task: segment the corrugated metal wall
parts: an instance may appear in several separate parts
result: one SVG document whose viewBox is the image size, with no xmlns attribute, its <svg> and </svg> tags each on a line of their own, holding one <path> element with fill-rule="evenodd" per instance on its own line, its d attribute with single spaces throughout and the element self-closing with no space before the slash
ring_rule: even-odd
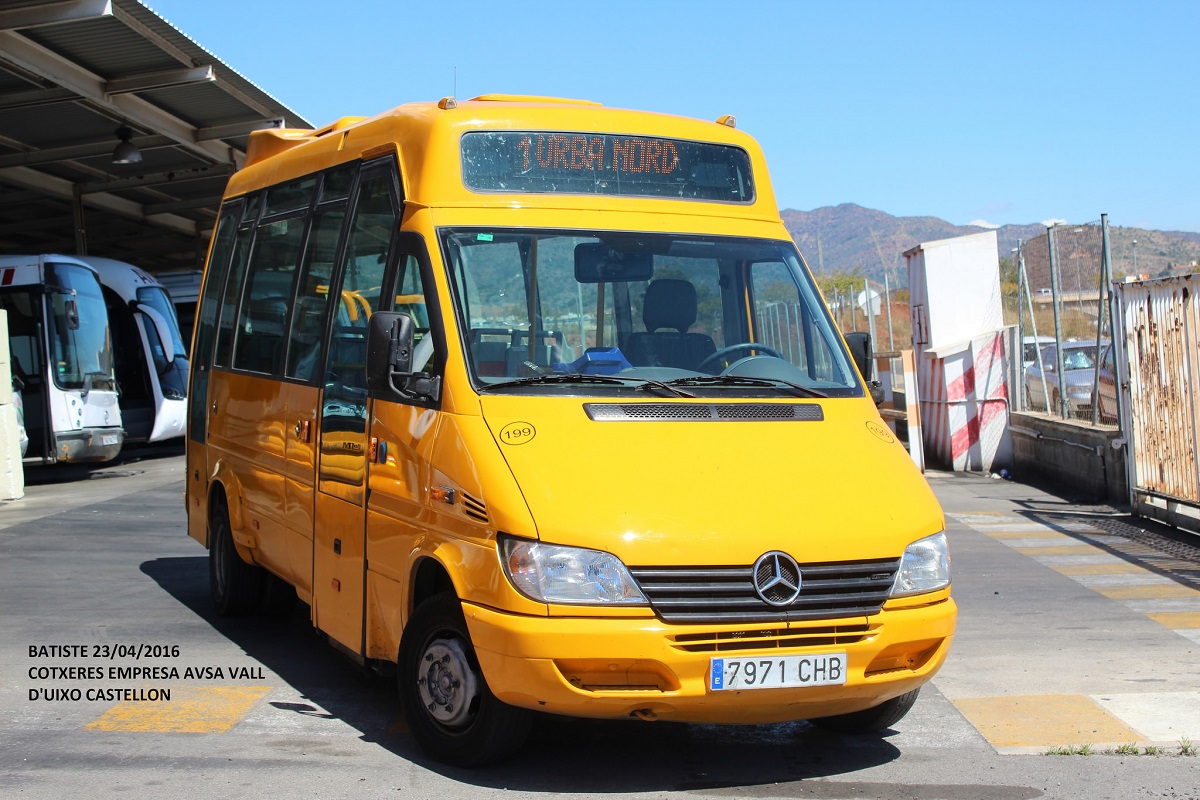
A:
<svg viewBox="0 0 1200 800">
<path fill-rule="evenodd" d="M 1200 411 L 1200 382 L 1198 378 L 1200 315 L 1195 295 L 1200 286 L 1200 274 L 1130 283 L 1116 284 L 1117 329 L 1124 338 L 1124 348 L 1118 348 L 1117 374 L 1128 378 L 1120 382 L 1122 425 L 1129 443 L 1127 463 L 1130 471 L 1131 502 L 1139 512 L 1193 529 L 1200 520 L 1200 472 L 1197 457 Z"/>
</svg>

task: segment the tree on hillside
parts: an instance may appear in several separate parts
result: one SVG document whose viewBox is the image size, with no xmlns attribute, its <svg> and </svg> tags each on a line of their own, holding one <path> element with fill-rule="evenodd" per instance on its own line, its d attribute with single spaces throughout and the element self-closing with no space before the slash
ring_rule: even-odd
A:
<svg viewBox="0 0 1200 800">
<path fill-rule="evenodd" d="M 827 301 L 832 302 L 832 298 L 840 294 L 856 293 L 862 290 L 863 284 L 867 278 L 861 265 L 848 270 L 845 268 L 815 276 L 819 287 Z"/>
</svg>

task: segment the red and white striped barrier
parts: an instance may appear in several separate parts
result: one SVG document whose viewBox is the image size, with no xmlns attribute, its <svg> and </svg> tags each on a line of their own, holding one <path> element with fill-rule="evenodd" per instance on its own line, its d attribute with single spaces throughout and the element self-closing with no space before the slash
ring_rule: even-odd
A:
<svg viewBox="0 0 1200 800">
<path fill-rule="evenodd" d="M 924 449 L 931 459 L 957 471 L 972 470 L 990 471 L 994 462 L 1008 463 L 1011 458 L 1011 443 L 1007 429 L 1009 392 L 1006 380 L 1003 337 L 1000 331 L 973 339 L 961 349 L 943 354 L 927 352 L 918 366 L 919 391 Z"/>
</svg>

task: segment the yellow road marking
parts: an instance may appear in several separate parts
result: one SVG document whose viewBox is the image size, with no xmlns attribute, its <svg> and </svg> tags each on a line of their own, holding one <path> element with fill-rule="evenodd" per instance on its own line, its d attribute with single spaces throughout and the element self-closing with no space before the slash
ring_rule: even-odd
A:
<svg viewBox="0 0 1200 800">
<path fill-rule="evenodd" d="M 1027 539 L 1031 538 L 1046 539 L 1052 539 L 1075 540 L 1073 537 L 1061 532 L 1048 529 L 1042 530 L 1027 530 L 1016 530 L 984 531 L 989 537 L 999 539 Z"/>
<path fill-rule="evenodd" d="M 1066 576 L 1079 576 L 1113 574 L 1142 574 L 1152 572 L 1143 567 L 1130 563 L 1110 563 L 1106 564 L 1066 565 L 1056 565 L 1051 567 L 1056 571 Z"/>
<path fill-rule="evenodd" d="M 1162 612 L 1146 614 L 1146 616 L 1173 630 L 1200 628 L 1200 612 Z"/>
<path fill-rule="evenodd" d="M 1109 598 L 1117 600 L 1138 599 L 1160 599 L 1179 598 L 1200 596 L 1200 590 L 1177 584 L 1159 584 L 1155 585 L 1125 586 L 1095 586 L 1091 588 Z"/>
<path fill-rule="evenodd" d="M 1072 545 L 1050 546 L 1017 547 L 1013 548 L 1019 552 L 1029 556 L 1081 555 L 1108 554 L 1108 552 L 1088 544 L 1076 544 Z"/>
<path fill-rule="evenodd" d="M 87 725 L 85 730 L 132 732 L 176 733 L 218 733 L 228 731 L 273 687 L 266 686 L 171 686 L 171 701 L 153 703 L 147 702 L 118 704 Z"/>
<path fill-rule="evenodd" d="M 1085 744 L 1136 742 L 1143 737 L 1085 695 L 1038 695 L 998 697 L 961 698 L 954 701 L 955 705 L 993 746 L 999 748 L 1022 747 L 1049 747 Z"/>
</svg>

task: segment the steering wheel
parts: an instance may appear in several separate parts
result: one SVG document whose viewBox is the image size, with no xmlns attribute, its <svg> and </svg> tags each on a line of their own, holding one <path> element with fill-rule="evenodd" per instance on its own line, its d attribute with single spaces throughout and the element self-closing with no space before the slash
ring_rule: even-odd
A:
<svg viewBox="0 0 1200 800">
<path fill-rule="evenodd" d="M 760 343 L 746 342 L 721 348 L 703 360 L 695 369 L 701 372 L 707 372 L 710 362 L 714 364 L 726 360 L 729 355 L 739 352 L 754 352 L 786 360 L 782 354 L 770 347 Z"/>
</svg>

